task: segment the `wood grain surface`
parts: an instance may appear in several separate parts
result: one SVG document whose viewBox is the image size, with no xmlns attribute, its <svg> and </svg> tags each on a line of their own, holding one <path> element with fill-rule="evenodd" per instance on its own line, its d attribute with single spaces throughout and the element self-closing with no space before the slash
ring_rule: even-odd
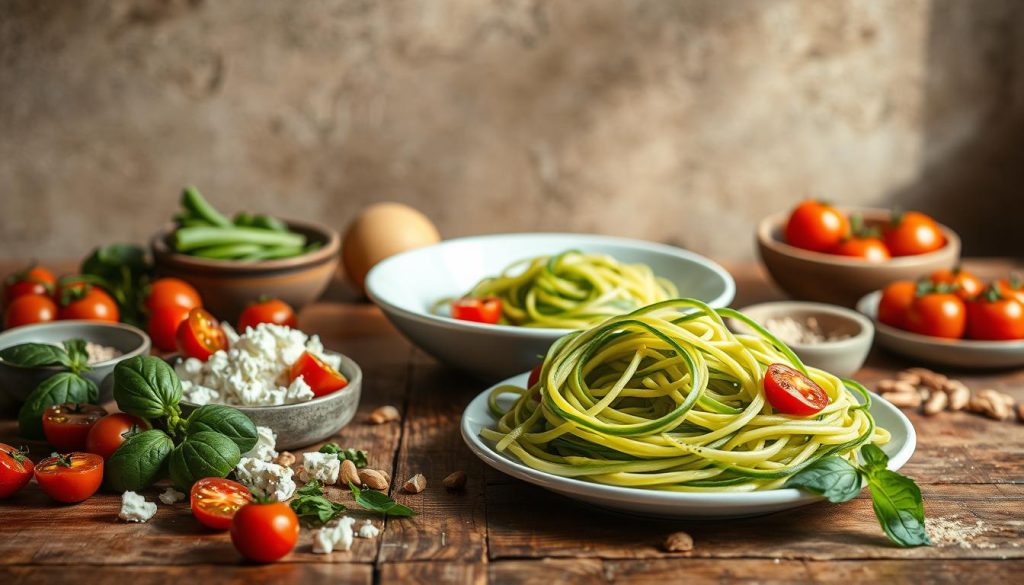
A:
<svg viewBox="0 0 1024 585">
<path fill-rule="evenodd" d="M 333 288 L 323 302 L 303 310 L 299 326 L 322 337 L 327 347 L 349 355 L 363 366 L 365 383 L 359 414 L 333 440 L 344 446 L 367 449 L 373 466 L 392 473 L 392 497 L 421 513 L 412 519 L 388 519 L 378 540 L 357 539 L 352 551 L 317 556 L 311 553 L 312 530 L 304 530 L 295 551 L 276 565 L 258 566 L 242 562 L 225 534 L 207 531 L 192 520 L 187 503 L 163 506 L 146 525 L 118 522 L 119 496 L 102 493 L 79 505 L 54 505 L 33 485 L 0 504 L 0 583 L 162 583 L 189 580 L 248 583 L 489 583 L 510 584 L 687 582 L 692 583 L 1016 583 L 1024 569 L 1024 424 L 993 421 L 965 413 L 946 413 L 933 417 L 907 412 L 919 434 L 918 451 L 903 470 L 921 485 L 928 517 L 978 530 L 969 540 L 904 550 L 890 545 L 878 527 L 867 493 L 843 505 L 820 504 L 753 519 L 725 521 L 662 521 L 622 515 L 579 503 L 502 475 L 479 462 L 463 444 L 458 427 L 463 407 L 487 385 L 440 365 L 402 339 L 375 307 L 353 299 L 343 288 Z M 730 266 L 738 282 L 737 306 L 781 297 L 755 265 Z M 995 387 L 1024 401 L 1024 371 L 951 372 L 974 388 Z M 870 387 L 879 380 L 913 364 L 876 349 L 858 377 Z M 694 537 L 693 551 L 668 554 L 662 547 L 665 536 L 682 529 Z M 377 426 L 368 422 L 369 412 L 388 403 L 402 412 L 402 420 Z M 411 496 L 396 489 L 414 473 L 426 475 L 426 491 Z M 448 492 L 440 481 L 457 469 L 469 474 L 465 490 Z M 0 441 L 20 444 L 10 412 L 0 419 Z M 1014 265 L 1005 260 L 971 262 L 983 274 L 1003 273 Z M 327 495 L 354 508 L 352 516 L 366 517 L 343 491 L 332 487 Z M 30 445 L 35 459 L 50 453 L 42 443 Z M 152 488 L 143 494 L 154 502 L 159 489 Z"/>
</svg>

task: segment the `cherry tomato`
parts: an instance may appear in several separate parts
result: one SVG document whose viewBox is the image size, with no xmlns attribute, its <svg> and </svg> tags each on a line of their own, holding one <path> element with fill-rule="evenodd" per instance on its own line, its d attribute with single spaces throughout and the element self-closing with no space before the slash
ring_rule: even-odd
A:
<svg viewBox="0 0 1024 585">
<path fill-rule="evenodd" d="M 178 278 L 167 277 L 158 279 L 152 282 L 145 303 L 150 312 L 154 312 L 159 308 L 171 306 L 182 307 L 189 309 L 202 307 L 201 297 L 196 289 L 188 283 Z"/>
<path fill-rule="evenodd" d="M 153 343 L 159 350 L 167 352 L 173 351 L 177 348 L 176 332 L 181 323 L 187 319 L 191 308 L 175 305 L 168 305 L 154 308 L 150 315 L 147 327 L 147 331 Z"/>
<path fill-rule="evenodd" d="M 104 462 L 101 456 L 87 453 L 74 452 L 66 454 L 54 456 L 41 460 L 35 467 L 35 478 L 41 489 L 54 500 L 65 503 L 76 503 L 86 500 L 96 492 L 102 483 Z"/>
<path fill-rule="evenodd" d="M 1015 298 L 1011 298 L 1001 295 L 996 287 L 990 287 L 981 295 L 967 305 L 967 324 L 969 337 L 980 340 L 1015 340 L 1024 338 L 1024 305 Z"/>
<path fill-rule="evenodd" d="M 1010 298 L 1015 298 L 1024 305 L 1024 280 L 1021 275 L 1014 273 L 1007 279 L 1001 279 L 996 282 L 995 285 L 1001 295 Z"/>
<path fill-rule="evenodd" d="M 50 297 L 39 295 L 24 295 L 13 300 L 6 309 L 4 315 L 4 328 L 11 328 L 23 325 L 52 321 L 57 318 L 58 310 L 57 306 Z"/>
<path fill-rule="evenodd" d="M 0 443 L 0 499 L 6 499 L 21 489 L 29 482 L 33 475 L 33 463 L 24 452 L 9 445 Z"/>
<path fill-rule="evenodd" d="M 220 350 L 226 350 L 228 346 L 227 338 L 219 323 L 213 315 L 201 308 L 192 308 L 186 319 L 179 324 L 176 334 L 177 347 L 183 355 L 205 361 L 214 353 Z"/>
<path fill-rule="evenodd" d="M 51 406 L 45 410 L 42 416 L 43 430 L 48 443 L 58 450 L 64 452 L 85 450 L 86 446 L 86 439 L 94 424 L 108 414 L 101 406 L 83 403 L 66 403 Z"/>
<path fill-rule="evenodd" d="M 92 427 L 87 434 L 84 451 L 101 456 L 104 460 L 108 460 L 113 453 L 133 434 L 149 429 L 149 425 L 144 419 L 124 413 L 116 413 L 103 416 Z"/>
<path fill-rule="evenodd" d="M 52 293 L 56 280 L 54 276 L 48 269 L 38 266 L 33 266 L 27 269 L 9 275 L 5 278 L 2 301 L 5 307 L 16 298 L 25 294 L 31 294 L 48 295 Z"/>
<path fill-rule="evenodd" d="M 268 323 L 287 326 L 292 328 L 296 327 L 297 321 L 294 310 L 286 303 L 278 299 L 265 299 L 248 305 L 241 315 L 238 324 L 238 330 L 240 334 L 250 327 L 254 328 L 260 323 Z"/>
<path fill-rule="evenodd" d="M 763 386 L 766 398 L 773 408 L 781 413 L 797 416 L 809 416 L 819 412 L 829 404 L 829 398 L 826 392 L 815 382 L 799 371 L 785 364 L 777 363 L 770 365 L 766 371 L 763 382 Z"/>
<path fill-rule="evenodd" d="M 290 369 L 289 379 L 294 380 L 300 376 L 311 389 L 314 395 L 319 397 L 341 389 L 348 385 L 348 381 L 345 376 L 307 350 L 293 364 Z"/>
<path fill-rule="evenodd" d="M 502 301 L 496 297 L 486 297 L 482 298 L 462 298 L 452 302 L 451 316 L 456 319 L 491 324 L 498 324 L 502 313 Z"/>
<path fill-rule="evenodd" d="M 850 225 L 846 215 L 829 205 L 816 201 L 808 200 L 800 203 L 793 211 L 789 217 L 784 232 L 785 241 L 791 245 L 803 249 L 821 252 L 827 252 L 834 248 L 845 238 L 850 234 Z"/>
<path fill-rule="evenodd" d="M 22 296 L 31 295 L 48 296 L 50 292 L 46 285 L 35 281 L 27 280 L 23 280 L 13 283 L 5 288 L 3 300 L 3 306 L 7 306 L 14 300 Z"/>
<path fill-rule="evenodd" d="M 852 237 L 845 240 L 830 251 L 834 254 L 862 259 L 868 262 L 884 262 L 891 259 L 891 255 L 882 240 L 874 237 Z"/>
<path fill-rule="evenodd" d="M 217 530 L 228 530 L 231 526 L 232 520 L 238 510 L 253 500 L 251 492 L 243 485 L 234 481 L 221 478 L 204 478 L 193 484 L 191 491 L 191 508 L 193 516 L 204 526 Z"/>
<path fill-rule="evenodd" d="M 884 242 L 893 256 L 905 256 L 923 254 L 942 248 L 945 244 L 945 237 L 935 221 L 925 214 L 911 211 L 901 214 L 895 215 L 889 225 L 884 232 Z"/>
<path fill-rule="evenodd" d="M 62 287 L 60 294 L 60 306 L 57 317 L 62 320 L 77 319 L 117 322 L 120 317 L 118 305 L 108 293 L 100 288 L 89 284 L 79 283 L 73 283 L 67 286 Z"/>
<path fill-rule="evenodd" d="M 539 364 L 532 369 L 529 376 L 528 381 L 527 388 L 531 388 L 538 382 L 539 382 L 542 371 L 543 364 Z"/>
<path fill-rule="evenodd" d="M 929 276 L 930 281 L 936 284 L 943 284 L 956 287 L 955 293 L 966 301 L 973 299 L 982 292 L 984 285 L 980 279 L 971 273 L 963 270 L 959 267 L 936 271 Z"/>
<path fill-rule="evenodd" d="M 263 563 L 273 562 L 287 555 L 295 546 L 299 533 L 299 525 L 297 517 L 289 505 L 281 502 L 271 503 L 251 503 L 242 507 L 235 515 L 231 524 L 230 531 L 232 542 L 240 554 L 250 560 Z"/>
<path fill-rule="evenodd" d="M 966 329 L 966 308 L 962 299 L 955 294 L 941 290 L 919 292 L 906 315 L 905 328 L 915 333 L 936 337 L 956 339 L 963 337 Z"/>
<path fill-rule="evenodd" d="M 916 296 L 917 284 L 911 281 L 897 281 L 887 286 L 882 293 L 877 312 L 879 321 L 888 325 L 902 329 L 906 327 L 906 316 Z"/>
</svg>

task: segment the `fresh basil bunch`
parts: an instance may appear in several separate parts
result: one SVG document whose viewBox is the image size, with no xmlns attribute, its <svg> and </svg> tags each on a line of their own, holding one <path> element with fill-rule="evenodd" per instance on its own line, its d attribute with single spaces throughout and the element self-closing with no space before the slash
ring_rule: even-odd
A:
<svg viewBox="0 0 1024 585">
<path fill-rule="evenodd" d="M 116 491 L 137 490 L 147 487 L 167 474 L 178 488 L 187 491 L 195 481 L 207 477 L 225 477 L 234 469 L 243 453 L 255 447 L 258 437 L 255 424 L 237 409 L 222 405 L 203 405 L 186 418 L 181 418 L 180 402 L 182 393 L 180 381 L 173 369 L 162 359 L 150 356 L 140 356 L 120 362 L 114 370 L 114 397 L 120 410 L 149 420 L 153 429 L 133 436 L 126 440 L 106 464 L 106 483 Z"/>
</svg>

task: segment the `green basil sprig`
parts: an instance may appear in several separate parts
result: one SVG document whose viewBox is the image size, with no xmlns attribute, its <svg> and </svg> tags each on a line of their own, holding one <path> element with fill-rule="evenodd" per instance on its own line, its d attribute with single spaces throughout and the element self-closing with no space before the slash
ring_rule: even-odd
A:
<svg viewBox="0 0 1024 585">
<path fill-rule="evenodd" d="M 162 359 L 150 356 L 140 356 L 119 362 L 114 371 L 114 385 L 113 394 L 119 408 L 124 412 L 149 419 L 172 415 L 176 417 L 180 414 L 179 404 L 182 394 L 181 382 L 172 367 Z"/>
<path fill-rule="evenodd" d="M 241 457 L 238 446 L 229 438 L 217 432 L 204 431 L 187 435 L 182 443 L 173 449 L 168 458 L 168 469 L 171 480 L 180 489 L 187 492 L 197 480 L 209 477 L 224 477 L 234 469 Z"/>
<path fill-rule="evenodd" d="M 0 359 L 6 363 L 13 366 L 28 368 L 55 366 L 62 366 L 70 369 L 72 363 L 71 358 L 65 349 L 55 345 L 43 343 L 25 343 L 3 348 L 0 352 Z"/>
<path fill-rule="evenodd" d="M 343 513 L 347 509 L 343 504 L 331 501 L 324 497 L 321 483 L 317 480 L 312 480 L 296 491 L 296 497 L 289 503 L 301 521 L 314 525 L 325 524 Z"/>
<path fill-rule="evenodd" d="M 357 468 L 362 468 L 367 466 L 368 460 L 366 451 L 352 448 L 341 448 L 337 443 L 327 443 L 320 447 L 319 452 L 322 453 L 334 454 L 342 461 L 348 460 L 353 462 Z"/>
<path fill-rule="evenodd" d="M 189 435 L 206 431 L 211 431 L 219 433 L 229 438 L 237 445 L 240 452 L 245 453 L 251 450 L 257 444 L 258 436 L 256 425 L 244 414 L 239 410 L 223 405 L 209 404 L 198 407 L 188 418 L 187 433 Z"/>
<path fill-rule="evenodd" d="M 922 546 L 931 544 L 925 529 L 925 520 L 922 496 L 919 488 L 913 480 L 887 468 L 888 456 L 878 447 L 868 444 L 861 448 L 860 453 L 863 464 L 857 467 L 839 456 L 830 456 L 817 461 L 789 479 L 785 487 L 794 487 L 822 495 L 834 503 L 845 502 L 858 495 L 865 480 L 869 488 L 875 514 L 884 532 L 891 541 L 902 547 Z"/>
<path fill-rule="evenodd" d="M 98 389 L 94 382 L 73 372 L 59 372 L 41 382 L 29 395 L 19 411 L 18 420 L 19 436 L 30 439 L 45 439 L 42 424 L 42 416 L 45 410 L 51 406 L 66 403 L 96 403 L 98 399 Z"/>
<path fill-rule="evenodd" d="M 354 499 L 360 506 L 367 510 L 378 512 L 385 516 L 402 517 L 409 517 L 417 515 L 417 512 L 406 506 L 399 504 L 383 493 L 371 490 L 362 490 L 350 482 L 349 486 Z"/>
<path fill-rule="evenodd" d="M 130 436 L 114 453 L 105 464 L 105 480 L 110 488 L 119 492 L 140 490 L 154 483 L 160 478 L 166 458 L 174 448 L 173 440 L 162 430 L 152 429 Z"/>
</svg>

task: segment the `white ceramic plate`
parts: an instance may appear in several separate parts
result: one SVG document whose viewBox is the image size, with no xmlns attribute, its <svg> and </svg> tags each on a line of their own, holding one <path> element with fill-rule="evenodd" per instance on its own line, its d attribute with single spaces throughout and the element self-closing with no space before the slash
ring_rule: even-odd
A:
<svg viewBox="0 0 1024 585">
<path fill-rule="evenodd" d="M 864 296 L 857 304 L 857 310 L 874 321 L 876 333 L 875 337 L 880 345 L 894 352 L 929 363 L 953 367 L 970 368 L 1010 368 L 1024 366 L 1024 340 L 1008 341 L 947 340 L 901 330 L 878 321 L 877 310 L 882 291 L 875 291 Z"/>
<path fill-rule="evenodd" d="M 561 477 L 532 469 L 510 455 L 496 452 L 491 444 L 480 437 L 479 433 L 482 428 L 494 425 L 496 421 L 486 405 L 489 389 L 473 399 L 464 412 L 461 424 L 462 435 L 469 448 L 487 464 L 506 474 L 571 498 L 618 511 L 667 518 L 736 518 L 760 515 L 824 501 L 821 497 L 790 488 L 743 493 L 692 493 L 670 492 L 603 485 L 579 479 Z M 897 470 L 911 458 L 916 446 L 916 434 L 909 420 L 897 409 L 883 399 L 873 396 L 871 411 L 878 425 L 890 431 L 893 440 L 881 448 L 890 456 L 889 469 Z M 499 384 L 525 386 L 529 373 L 523 373 Z M 498 400 L 503 408 L 514 402 L 514 396 L 508 395 Z"/>
<path fill-rule="evenodd" d="M 462 296 L 483 278 L 497 274 L 514 262 L 535 256 L 555 254 L 571 249 L 610 255 L 623 263 L 646 263 L 655 273 L 674 282 L 681 296 L 699 299 L 716 308 L 725 307 L 732 301 L 735 290 L 734 280 L 721 266 L 698 254 L 667 245 L 606 236 L 577 234 L 531 234 L 527 233 L 469 237 L 450 240 L 390 257 L 376 265 L 367 276 L 366 286 L 368 295 L 406 337 L 439 360 L 490 381 L 504 378 L 533 367 L 556 339 L 571 331 L 567 329 L 532 328 L 474 323 L 431 313 L 431 307 L 440 299 Z"/>
</svg>

